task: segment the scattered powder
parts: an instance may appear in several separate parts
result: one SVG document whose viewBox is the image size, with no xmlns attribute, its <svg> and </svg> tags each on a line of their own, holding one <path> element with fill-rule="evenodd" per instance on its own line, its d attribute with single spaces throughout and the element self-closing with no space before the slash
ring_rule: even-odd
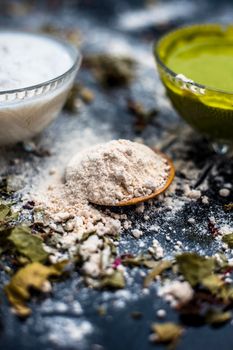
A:
<svg viewBox="0 0 233 350">
<path fill-rule="evenodd" d="M 222 190 L 221 188 L 219 192 L 220 196 L 224 197 L 228 197 L 230 194 L 230 190 L 226 188 L 222 188 Z"/>
<path fill-rule="evenodd" d="M 176 307 L 176 306 L 184 304 L 190 301 L 193 297 L 193 290 L 188 282 L 183 282 L 176 280 L 174 281 L 168 282 L 163 286 L 158 289 L 158 296 L 162 297 L 171 304 L 172 307 Z"/>
<path fill-rule="evenodd" d="M 140 238 L 143 234 L 143 232 L 141 230 L 135 229 L 133 231 L 132 229 L 132 234 L 136 239 Z"/>
<path fill-rule="evenodd" d="M 203 196 L 202 197 L 202 203 L 205 204 L 209 204 L 209 198 L 205 195 Z"/>
<path fill-rule="evenodd" d="M 114 205 L 121 201 L 125 201 L 137 197 L 150 195 L 156 190 L 162 188 L 165 184 L 168 176 L 169 166 L 166 160 L 160 155 L 156 153 L 146 146 L 126 140 L 117 140 L 96 146 L 79 153 L 72 159 L 68 165 L 66 173 L 66 182 L 73 194 L 79 198 L 84 198 L 92 203 L 106 205 Z"/>
<path fill-rule="evenodd" d="M 48 329 L 48 338 L 51 343 L 57 346 L 66 347 L 72 346 L 74 342 L 78 342 L 85 341 L 86 336 L 93 332 L 93 327 L 89 321 L 83 320 L 80 321 L 75 319 L 71 319 L 67 317 L 56 317 L 55 322 L 51 322 L 51 318 L 45 318 L 45 322 L 44 322 Z"/>
<path fill-rule="evenodd" d="M 158 309 L 160 310 L 157 310 L 156 314 L 158 318 L 165 318 L 166 316 L 166 310 L 162 309 Z"/>
<path fill-rule="evenodd" d="M 201 191 L 199 190 L 195 190 L 190 188 L 189 185 L 185 185 L 184 187 L 185 195 L 191 199 L 199 199 L 201 196 Z"/>
<path fill-rule="evenodd" d="M 189 218 L 188 221 L 187 219 L 188 223 L 193 224 L 195 224 L 196 221 L 195 218 L 191 218 L 193 217 Z"/>
<path fill-rule="evenodd" d="M 148 251 L 152 254 L 158 259 L 164 258 L 163 257 L 164 255 L 164 251 L 162 247 L 158 241 L 159 240 L 154 239 L 151 247 L 149 247 Z"/>
</svg>

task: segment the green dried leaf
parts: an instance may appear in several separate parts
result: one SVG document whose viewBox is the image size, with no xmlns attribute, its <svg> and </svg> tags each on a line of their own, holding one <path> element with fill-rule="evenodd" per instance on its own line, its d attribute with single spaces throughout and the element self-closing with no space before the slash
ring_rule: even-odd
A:
<svg viewBox="0 0 233 350">
<path fill-rule="evenodd" d="M 233 203 L 230 203 L 225 205 L 224 206 L 225 211 L 233 211 Z"/>
<path fill-rule="evenodd" d="M 221 300 L 226 304 L 230 303 L 233 299 L 233 290 L 232 286 L 229 285 L 224 282 L 219 275 L 214 274 L 207 277 L 205 277 L 202 281 L 202 285 L 210 291 L 217 299 Z"/>
<path fill-rule="evenodd" d="M 197 285 L 198 283 L 202 283 L 203 280 L 214 272 L 215 264 L 215 260 L 212 258 L 207 258 L 199 255 L 195 253 L 184 253 L 177 256 L 176 257 L 176 261 L 178 265 L 179 271 L 189 283 L 193 286 Z"/>
<path fill-rule="evenodd" d="M 18 226 L 12 230 L 8 238 L 8 239 L 14 246 L 17 252 L 23 255 L 33 262 L 43 262 L 47 260 L 48 254 L 44 249 L 43 246 L 42 242 L 43 243 L 42 239 L 38 236 L 31 234 L 31 231 L 29 227 L 23 226 Z"/>
<path fill-rule="evenodd" d="M 12 221 L 17 219 L 18 215 L 18 213 L 16 213 L 12 212 L 11 207 L 11 205 L 1 204 L 0 205 L 0 232 L 7 229 L 10 225 Z"/>
<path fill-rule="evenodd" d="M 222 286 L 217 293 L 217 295 L 216 296 L 226 304 L 231 303 L 233 300 L 233 287 L 229 285 L 226 284 Z"/>
<path fill-rule="evenodd" d="M 209 310 L 206 315 L 205 317 L 206 323 L 213 325 L 224 323 L 228 321 L 232 318 L 232 313 L 230 311 L 224 312 L 213 310 Z"/>
<path fill-rule="evenodd" d="M 224 281 L 217 275 L 213 274 L 213 275 L 208 276 L 203 279 L 202 280 L 202 285 L 206 288 L 213 294 L 217 294 L 220 288 L 223 287 L 224 283 Z"/>
<path fill-rule="evenodd" d="M 30 291 L 33 289 L 43 292 L 45 288 L 49 278 L 52 276 L 60 276 L 63 272 L 64 268 L 68 261 L 64 261 L 50 266 L 45 266 L 37 262 L 32 263 L 20 269 L 12 278 L 9 284 L 5 285 L 5 292 L 10 303 L 11 303 L 16 314 L 22 317 L 26 317 L 31 313 L 31 309 L 25 303 L 30 299 L 31 295 Z"/>
<path fill-rule="evenodd" d="M 6 219 L 9 214 L 11 214 L 11 207 L 7 205 L 3 204 L 0 204 L 0 222 L 2 222 Z"/>
<path fill-rule="evenodd" d="M 108 276 L 106 275 L 100 282 L 100 288 L 120 289 L 121 289 L 125 287 L 125 280 L 122 272 L 116 270 L 113 274 Z"/>
<path fill-rule="evenodd" d="M 157 265 L 153 267 L 153 268 L 148 274 L 145 278 L 144 281 L 144 287 L 148 287 L 154 280 L 155 278 L 166 270 L 170 268 L 171 268 L 172 264 L 173 263 L 167 260 L 164 260 L 156 263 Z"/>
<path fill-rule="evenodd" d="M 149 268 L 153 268 L 157 266 L 157 261 L 153 260 L 151 256 L 152 255 L 137 255 L 139 256 L 131 257 L 125 257 L 121 258 L 122 260 L 122 264 L 127 266 L 132 267 L 143 266 Z"/>
<path fill-rule="evenodd" d="M 156 323 L 152 324 L 152 330 L 154 334 L 155 335 L 154 340 L 159 343 L 166 343 L 164 344 L 171 343 L 175 344 L 182 335 L 184 331 L 183 327 L 171 322 L 166 322 L 168 323 L 159 324 L 161 323 Z"/>
<path fill-rule="evenodd" d="M 228 245 L 228 247 L 232 249 L 233 247 L 233 233 L 229 233 L 231 234 L 224 235 L 222 239 L 222 241 Z"/>
</svg>

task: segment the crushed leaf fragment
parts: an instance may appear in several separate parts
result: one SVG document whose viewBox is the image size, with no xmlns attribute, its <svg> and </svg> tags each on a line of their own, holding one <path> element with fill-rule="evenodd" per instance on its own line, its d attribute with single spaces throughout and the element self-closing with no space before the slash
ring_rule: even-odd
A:
<svg viewBox="0 0 233 350">
<path fill-rule="evenodd" d="M 31 289 L 34 289 L 43 292 L 46 284 L 51 276 L 60 276 L 63 272 L 64 268 L 68 261 L 64 261 L 50 266 L 45 266 L 40 263 L 36 262 L 27 265 L 19 270 L 12 278 L 9 283 L 5 287 L 5 292 L 10 303 L 11 303 L 14 310 L 17 315 L 22 317 L 26 317 L 31 314 L 31 309 L 25 303 L 30 299 L 31 295 Z"/>
</svg>

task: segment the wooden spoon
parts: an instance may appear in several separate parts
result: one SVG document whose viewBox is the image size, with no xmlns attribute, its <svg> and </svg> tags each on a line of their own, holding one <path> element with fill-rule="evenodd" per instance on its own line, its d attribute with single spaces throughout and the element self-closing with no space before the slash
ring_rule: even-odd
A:
<svg viewBox="0 0 233 350">
<path fill-rule="evenodd" d="M 167 162 L 170 167 L 170 170 L 165 183 L 164 186 L 154 192 L 149 195 L 140 197 L 133 198 L 129 200 L 122 201 L 110 206 L 125 206 L 134 205 L 147 201 L 156 197 L 162 193 L 166 191 L 171 184 L 174 178 L 175 174 L 175 169 L 174 165 L 172 161 L 168 156 L 163 153 L 159 151 L 154 149 L 155 152 L 163 157 Z M 99 203 L 100 205 L 102 205 L 107 206 L 107 205 Z M 99 204 L 98 203 L 94 203 L 97 204 Z"/>
</svg>

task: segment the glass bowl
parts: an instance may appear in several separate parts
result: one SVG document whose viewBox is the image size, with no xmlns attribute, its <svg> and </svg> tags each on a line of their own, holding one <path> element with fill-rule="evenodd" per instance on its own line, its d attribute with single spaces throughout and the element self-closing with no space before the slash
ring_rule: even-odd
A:
<svg viewBox="0 0 233 350">
<path fill-rule="evenodd" d="M 73 84 L 77 72 L 81 63 L 81 55 L 76 48 L 62 40 L 54 38 L 48 35 L 30 33 L 22 32 L 24 34 L 48 39 L 62 46 L 70 56 L 72 60 L 72 66 L 62 74 L 42 83 L 24 88 L 16 89 L 12 90 L 0 91 L 0 145 L 10 144 L 29 139 L 39 133 L 55 119 L 61 110 L 66 100 L 69 91 Z M 20 32 L 8 31 L 6 32 L 19 34 Z"/>
<path fill-rule="evenodd" d="M 177 112 L 195 129 L 208 137 L 219 145 L 224 145 L 233 143 L 233 91 L 231 92 L 202 85 L 188 79 L 180 72 L 175 72 L 168 68 L 166 64 L 167 59 L 174 48 L 178 45 L 188 44 L 195 37 L 199 36 L 208 41 L 212 37 L 216 37 L 220 41 L 222 37 L 227 35 L 228 40 L 233 46 L 233 26 L 223 26 L 216 24 L 209 24 L 207 25 L 194 25 L 181 28 L 167 34 L 156 43 L 154 49 L 154 53 L 159 73 L 166 90 L 168 96 Z"/>
</svg>

